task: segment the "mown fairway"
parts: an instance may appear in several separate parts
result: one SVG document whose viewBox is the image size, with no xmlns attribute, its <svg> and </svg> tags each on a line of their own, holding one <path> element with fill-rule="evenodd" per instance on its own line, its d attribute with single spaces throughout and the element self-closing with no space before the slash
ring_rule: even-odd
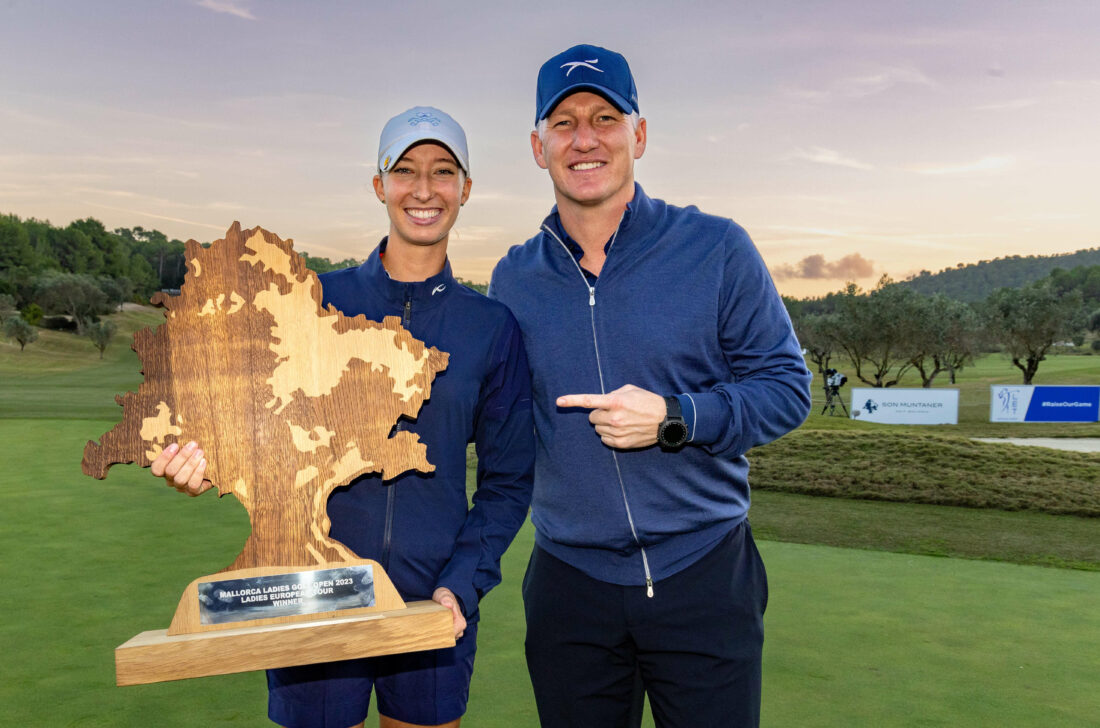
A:
<svg viewBox="0 0 1100 728">
<path fill-rule="evenodd" d="M 1041 508 L 1012 511 L 805 495 L 774 490 L 758 492 L 752 521 L 769 569 L 771 593 L 765 656 L 764 725 L 779 728 L 798 726 L 1094 726 L 1100 711 L 1100 572 L 1100 519 L 1047 513 Z M 79 462 L 84 442 L 107 431 L 121 414 L 111 397 L 139 383 L 138 364 L 121 333 L 101 364 L 90 344 L 59 333 L 26 348 L 49 343 L 57 355 L 26 359 L 5 343 L 0 351 L 0 437 L 7 466 L 0 478 L 0 614 L 0 645 L 5 657 L 0 690 L 0 725 L 57 726 L 131 726 L 266 725 L 263 675 L 247 674 L 128 688 L 113 687 L 113 648 L 141 630 L 166 628 L 182 589 L 193 577 L 219 570 L 233 558 L 247 534 L 246 512 L 230 497 L 182 497 L 135 466 L 115 466 L 106 482 L 81 475 Z M 533 538 L 528 524 L 504 559 L 505 583 L 486 599 L 468 726 L 536 726 L 522 651 L 523 623 L 518 588 Z M 798 435 L 828 434 L 894 437 L 901 431 L 964 440 L 981 422 L 950 428 L 886 428 L 816 415 Z M 1052 373 L 1091 363 L 1062 381 L 1095 381 L 1098 357 L 1064 357 L 1043 363 Z M 822 455 L 774 446 L 777 452 L 754 458 L 763 477 L 767 459 L 813 462 Z M 1059 454 L 1036 448 L 1035 458 L 1053 458 L 1051 481 L 1060 479 Z M 1089 477 L 1097 455 L 1071 463 Z M 1062 569 L 993 562 L 1007 560 L 1077 567 Z M 1098 484 L 1085 481 L 1080 492 L 1094 498 Z M 876 456 L 889 466 L 892 450 L 886 447 Z M 1016 382 L 1016 374 L 1000 359 L 1007 381 Z M 939 558 L 942 554 L 986 559 Z"/>
</svg>

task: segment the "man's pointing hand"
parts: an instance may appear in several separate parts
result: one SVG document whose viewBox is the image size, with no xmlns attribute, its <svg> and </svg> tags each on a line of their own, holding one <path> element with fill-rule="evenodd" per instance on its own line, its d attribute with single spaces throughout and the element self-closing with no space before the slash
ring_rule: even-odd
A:
<svg viewBox="0 0 1100 728">
<path fill-rule="evenodd" d="M 560 408 L 578 407 L 592 410 L 589 419 L 604 444 L 610 447 L 621 449 L 643 448 L 656 444 L 659 425 L 666 416 L 667 409 L 664 397 L 629 384 L 606 394 L 568 394 L 557 398 L 556 405 Z"/>
</svg>

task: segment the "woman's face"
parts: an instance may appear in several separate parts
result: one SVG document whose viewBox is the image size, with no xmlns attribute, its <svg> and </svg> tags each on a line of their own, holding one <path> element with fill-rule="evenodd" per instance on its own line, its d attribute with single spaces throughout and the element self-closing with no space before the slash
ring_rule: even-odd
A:
<svg viewBox="0 0 1100 728">
<path fill-rule="evenodd" d="M 410 147 L 384 176 L 374 176 L 374 188 L 379 199 L 386 205 L 390 223 L 390 243 L 429 246 L 447 242 L 449 233 L 457 218 L 460 206 L 468 199 L 472 181 L 465 176 L 452 154 L 445 146 L 432 142 L 424 142 Z"/>
</svg>

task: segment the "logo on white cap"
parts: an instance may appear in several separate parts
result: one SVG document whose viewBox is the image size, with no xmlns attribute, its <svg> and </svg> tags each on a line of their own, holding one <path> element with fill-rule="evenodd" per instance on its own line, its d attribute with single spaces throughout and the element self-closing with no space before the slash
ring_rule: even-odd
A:
<svg viewBox="0 0 1100 728">
<path fill-rule="evenodd" d="M 598 63 L 598 59 L 590 59 L 592 60 L 568 62 L 561 65 L 561 68 L 569 67 L 569 70 L 565 74 L 567 78 L 573 70 L 580 66 L 602 73 L 604 71 L 590 64 Z"/>
<path fill-rule="evenodd" d="M 440 125 L 441 121 L 436 117 L 424 112 L 419 112 L 408 119 L 408 124 L 413 127 L 423 129 L 428 129 L 432 127 L 436 127 Z"/>
</svg>

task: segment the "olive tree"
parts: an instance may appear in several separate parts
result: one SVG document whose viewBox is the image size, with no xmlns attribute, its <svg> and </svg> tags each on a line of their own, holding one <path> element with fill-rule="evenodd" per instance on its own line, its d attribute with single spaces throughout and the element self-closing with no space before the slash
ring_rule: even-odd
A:
<svg viewBox="0 0 1100 728">
<path fill-rule="evenodd" d="M 883 276 L 874 290 L 862 295 L 854 284 L 850 284 L 839 303 L 837 315 L 832 318 L 828 330 L 836 344 L 847 354 L 853 365 L 856 378 L 872 387 L 889 387 L 897 384 L 906 371 L 913 366 L 914 322 L 919 319 L 920 295 L 908 287 L 896 285 L 888 276 Z"/>
<path fill-rule="evenodd" d="M 828 368 L 836 346 L 832 333 L 835 328 L 834 316 L 830 314 L 805 314 L 798 317 L 792 322 L 799 342 L 809 358 L 816 366 L 819 374 L 823 375 Z"/>
<path fill-rule="evenodd" d="M 108 313 L 110 309 L 107 295 L 102 291 L 93 277 L 87 275 L 67 273 L 54 273 L 40 279 L 36 298 L 38 303 L 49 313 L 60 313 L 69 315 L 76 325 L 78 334 L 83 334 L 87 325 L 98 315 Z"/>
<path fill-rule="evenodd" d="M 25 349 L 26 344 L 35 342 L 38 337 L 38 330 L 18 315 L 6 320 L 3 324 L 3 332 L 5 337 L 13 339 L 19 343 L 21 352 Z"/>
<path fill-rule="evenodd" d="M 989 333 L 1023 374 L 1023 385 L 1031 384 L 1041 361 L 1055 341 L 1072 338 L 1086 326 L 1081 292 L 1077 289 L 1061 296 L 1048 282 L 1040 282 L 1021 288 L 1001 288 L 990 295 L 985 304 L 985 315 Z"/>
<path fill-rule="evenodd" d="M 100 359 L 102 359 L 105 350 L 113 337 L 117 331 L 117 325 L 112 321 L 104 320 L 88 324 L 86 328 L 86 334 L 100 352 Z"/>
<path fill-rule="evenodd" d="M 916 318 L 912 321 L 911 362 L 921 377 L 923 388 L 930 388 L 935 378 L 941 373 L 947 372 L 953 385 L 956 380 L 956 372 L 971 363 L 980 346 L 982 331 L 980 318 L 969 304 L 937 294 L 914 302 L 914 311 Z"/>
</svg>

